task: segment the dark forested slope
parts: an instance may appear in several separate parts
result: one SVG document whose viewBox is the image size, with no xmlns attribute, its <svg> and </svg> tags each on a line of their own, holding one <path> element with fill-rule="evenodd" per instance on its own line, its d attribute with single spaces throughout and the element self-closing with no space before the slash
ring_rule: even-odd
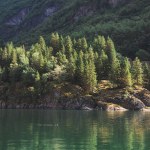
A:
<svg viewBox="0 0 150 150">
<path fill-rule="evenodd" d="M 91 40 L 93 36 L 99 34 L 103 35 L 107 37 L 108 35 L 115 41 L 118 51 L 127 56 L 132 57 L 138 56 L 144 60 L 150 60 L 150 1 L 148 0 L 83 0 L 31 0 L 0 0 L 0 40 L 2 44 L 8 41 L 13 41 L 16 43 L 27 44 L 31 44 L 35 42 L 40 35 L 44 36 L 48 42 L 50 33 L 56 31 L 62 34 L 67 34 L 71 35 L 75 37 L 80 37 L 85 35 Z"/>
</svg>

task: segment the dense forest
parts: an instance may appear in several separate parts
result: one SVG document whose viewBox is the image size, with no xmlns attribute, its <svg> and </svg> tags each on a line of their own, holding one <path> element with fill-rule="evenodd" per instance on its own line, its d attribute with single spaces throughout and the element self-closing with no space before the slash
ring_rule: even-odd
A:
<svg viewBox="0 0 150 150">
<path fill-rule="evenodd" d="M 118 88 L 131 87 L 137 85 L 142 86 L 148 88 L 150 87 L 150 69 L 148 64 L 141 61 L 137 58 L 133 61 L 123 56 L 116 51 L 114 43 L 110 37 L 105 38 L 104 36 L 95 36 L 92 43 L 88 43 L 85 37 L 77 39 L 73 39 L 69 36 L 64 37 L 56 33 L 52 33 L 48 44 L 47 45 L 42 35 L 39 39 L 38 43 L 32 45 L 30 49 L 26 49 L 23 45 L 19 47 L 14 47 L 13 43 L 9 43 L 6 47 L 0 49 L 0 76 L 1 86 L 7 85 L 7 87 L 11 88 L 15 88 L 17 84 L 21 84 L 26 89 L 30 89 L 30 92 L 35 94 L 39 96 L 45 94 L 53 84 L 53 86 L 58 84 L 67 82 L 73 84 L 78 85 L 84 89 L 87 93 L 92 92 L 98 87 L 98 83 L 102 80 L 109 80 L 112 84 L 114 88 Z"/>
</svg>

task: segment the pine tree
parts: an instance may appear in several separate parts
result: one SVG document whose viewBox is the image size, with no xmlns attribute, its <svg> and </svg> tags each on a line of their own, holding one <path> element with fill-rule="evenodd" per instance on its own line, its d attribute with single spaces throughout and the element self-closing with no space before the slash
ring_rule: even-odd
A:
<svg viewBox="0 0 150 150">
<path fill-rule="evenodd" d="M 85 51 L 86 49 L 87 51 L 88 46 L 86 38 L 85 37 L 81 39 L 81 49 Z"/>
<path fill-rule="evenodd" d="M 83 39 L 79 38 L 76 43 L 76 50 L 80 51 L 81 49 L 82 51 L 82 40 Z"/>
<path fill-rule="evenodd" d="M 90 73 L 88 60 L 86 59 L 84 59 L 84 72 L 83 83 L 83 87 L 86 91 L 90 91 L 90 84 L 89 75 Z M 85 55 L 85 57 L 86 57 L 86 56 Z"/>
<path fill-rule="evenodd" d="M 75 63 L 77 60 L 78 55 L 76 50 L 73 49 L 73 54 L 72 52 L 74 59 Z"/>
<path fill-rule="evenodd" d="M 96 63 L 96 67 L 98 78 L 99 81 L 103 79 L 108 79 L 108 57 L 104 51 L 103 49 L 101 52 L 101 53 L 100 57 L 99 55 L 97 60 Z"/>
<path fill-rule="evenodd" d="M 11 42 L 12 43 L 8 43 L 6 46 L 8 57 L 9 61 L 11 59 L 12 53 L 15 48 L 14 47 L 13 43 Z"/>
<path fill-rule="evenodd" d="M 14 65 L 14 67 L 18 65 L 17 62 L 17 57 L 16 50 L 14 48 L 12 55 L 12 63 L 11 63 L 13 67 Z"/>
<path fill-rule="evenodd" d="M 122 70 L 121 68 L 121 74 L 122 80 L 121 78 L 122 82 L 122 85 L 120 86 L 126 87 L 127 86 L 131 87 L 132 85 L 132 80 L 131 69 L 131 65 L 127 57 L 123 59 L 122 68 L 121 66 Z"/>
<path fill-rule="evenodd" d="M 84 87 L 86 90 L 87 91 L 93 91 L 95 86 L 97 85 L 97 77 L 95 65 L 94 60 L 94 53 L 92 47 L 90 47 L 87 54 L 85 54 L 84 63 L 85 68 L 84 71 Z"/>
<path fill-rule="evenodd" d="M 61 52 L 61 53 L 65 54 L 65 50 L 64 41 L 63 37 L 61 36 L 59 40 L 59 49 Z"/>
<path fill-rule="evenodd" d="M 77 63 L 76 67 L 77 65 L 76 76 L 76 80 L 82 87 L 83 83 L 84 71 L 84 66 L 83 57 L 84 55 L 82 51 L 80 51 L 77 59 Z"/>
<path fill-rule="evenodd" d="M 76 49 L 77 43 L 76 39 L 74 37 L 73 42 L 74 49 Z"/>
<path fill-rule="evenodd" d="M 44 58 L 42 54 L 43 53 L 40 53 L 39 58 L 39 66 L 40 70 L 42 70 L 44 66 Z"/>
<path fill-rule="evenodd" d="M 89 71 L 90 75 L 89 73 L 90 79 L 90 91 L 93 91 L 94 88 L 97 84 L 97 77 L 95 65 L 94 56 L 93 48 L 91 46 L 89 49 L 89 67 L 90 73 Z"/>
<path fill-rule="evenodd" d="M 12 84 L 14 84 L 18 79 L 18 73 L 17 75 L 18 71 L 18 67 L 17 58 L 16 49 L 14 49 L 12 55 L 12 61 L 10 65 L 10 69 L 9 76 L 10 79 Z"/>
<path fill-rule="evenodd" d="M 146 63 L 144 63 L 143 68 L 143 72 L 144 76 L 143 74 L 144 80 L 143 78 L 144 82 L 144 86 L 149 89 L 150 89 L 150 68 L 148 64 Z"/>
<path fill-rule="evenodd" d="M 67 57 L 66 59 L 66 55 L 61 52 L 59 52 L 56 54 L 57 58 L 58 65 L 62 66 L 62 65 L 66 66 L 68 62 Z"/>
<path fill-rule="evenodd" d="M 2 62 L 1 60 L 1 66 L 3 67 L 8 65 L 8 53 L 6 47 L 2 52 L 1 58 Z"/>
<path fill-rule="evenodd" d="M 54 54 L 56 54 L 59 50 L 59 37 L 58 33 L 52 33 L 51 35 L 50 42 L 51 46 L 53 49 Z"/>
<path fill-rule="evenodd" d="M 96 50 L 99 54 L 100 55 L 101 55 L 101 51 L 104 50 L 105 52 L 106 48 L 106 41 L 104 37 L 105 36 L 97 36 L 99 37 L 95 37 L 94 40 L 93 44 L 94 48 L 94 50 Z"/>
<path fill-rule="evenodd" d="M 41 36 L 40 35 L 39 43 L 42 53 L 45 57 L 46 53 L 46 49 L 47 49 L 45 41 L 43 37 Z"/>
<path fill-rule="evenodd" d="M 73 51 L 73 44 L 71 39 L 70 36 L 67 36 L 66 39 L 65 46 L 66 52 L 66 56 L 68 60 L 71 56 Z"/>
<path fill-rule="evenodd" d="M 120 83 L 120 73 L 121 71 L 119 58 L 118 60 L 117 55 L 113 41 L 108 37 L 107 44 L 107 51 L 109 62 L 109 77 L 112 82 L 118 84 L 119 81 Z"/>
<path fill-rule="evenodd" d="M 142 64 L 138 58 L 136 57 L 134 61 L 133 60 L 132 72 L 133 76 L 134 84 L 139 85 L 143 85 L 143 73 Z"/>
<path fill-rule="evenodd" d="M 52 47 L 48 47 L 46 51 L 46 56 L 44 57 L 48 60 L 50 60 L 52 56 L 53 50 L 53 48 Z"/>
<path fill-rule="evenodd" d="M 67 60 L 69 61 L 67 67 L 68 79 L 72 82 L 74 82 L 74 80 L 76 69 L 76 63 L 72 54 L 70 54 L 70 58 Z"/>
<path fill-rule="evenodd" d="M 104 37 L 105 36 L 98 36 L 98 41 L 100 46 L 100 50 L 101 49 L 105 50 L 106 48 L 106 41 Z"/>
</svg>

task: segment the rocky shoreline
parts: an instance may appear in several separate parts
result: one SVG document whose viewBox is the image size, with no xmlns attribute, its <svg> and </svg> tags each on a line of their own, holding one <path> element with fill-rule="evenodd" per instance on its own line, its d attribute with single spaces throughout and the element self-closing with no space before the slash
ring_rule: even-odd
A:
<svg viewBox="0 0 150 150">
<path fill-rule="evenodd" d="M 94 93 L 86 94 L 84 92 L 79 86 L 69 85 L 71 84 L 68 84 L 61 86 L 51 89 L 51 91 L 45 95 L 38 98 L 36 98 L 32 96 L 26 96 L 22 95 L 17 92 L 9 93 L 10 94 L 6 93 L 8 95 L 4 95 L 2 91 L 0 94 L 0 109 L 43 109 L 62 110 L 94 110 L 115 111 L 124 111 L 131 110 L 138 111 L 140 110 L 149 111 L 150 103 L 150 91 L 146 89 L 138 87 L 139 88 L 129 89 L 101 89 Z"/>
<path fill-rule="evenodd" d="M 6 101 L 8 102 L 0 101 L 0 109 L 50 109 L 55 110 L 53 109 L 60 110 L 97 110 L 114 111 L 118 111 L 137 110 L 135 111 L 142 110 L 147 110 L 149 109 L 145 109 L 149 106 L 150 102 L 150 98 L 148 99 L 147 97 L 142 99 L 138 99 L 138 98 L 132 95 L 131 95 L 127 97 L 121 96 L 123 97 L 118 97 L 106 98 L 104 101 L 98 94 L 97 96 L 91 95 L 87 95 L 89 96 L 73 97 L 75 98 L 65 97 L 60 97 L 57 99 L 50 100 L 50 99 L 45 100 L 37 103 L 38 104 L 32 103 L 24 103 L 26 102 L 18 103 L 12 103 L 12 101 Z"/>
<path fill-rule="evenodd" d="M 40 104 L 29 104 L 25 103 L 19 104 L 8 104 L 4 102 L 1 102 L 0 105 L 0 109 L 42 109 L 59 110 L 98 110 L 115 111 L 126 111 L 128 110 L 118 105 L 110 103 L 100 102 L 95 103 L 93 100 L 93 102 L 81 101 L 83 102 L 76 101 L 72 102 L 68 101 L 64 103 L 50 103 L 44 104 L 46 103 Z"/>
</svg>

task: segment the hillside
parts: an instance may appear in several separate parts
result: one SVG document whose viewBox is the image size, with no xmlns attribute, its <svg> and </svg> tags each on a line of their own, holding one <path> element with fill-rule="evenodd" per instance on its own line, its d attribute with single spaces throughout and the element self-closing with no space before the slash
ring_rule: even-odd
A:
<svg viewBox="0 0 150 150">
<path fill-rule="evenodd" d="M 30 44 L 35 43 L 40 35 L 44 36 L 48 42 L 50 33 L 56 31 L 64 35 L 68 34 L 74 37 L 80 37 L 84 35 L 88 37 L 90 41 L 93 36 L 99 34 L 103 35 L 107 37 L 108 35 L 115 41 L 117 48 L 119 52 L 132 58 L 138 56 L 143 60 L 150 60 L 150 7 L 150 1 L 146 0 L 105 0 L 64 0 L 21 0 L 23 1 L 15 0 L 0 0 L 0 32 L 1 44 L 9 41 L 13 41 L 20 44 Z"/>
</svg>

